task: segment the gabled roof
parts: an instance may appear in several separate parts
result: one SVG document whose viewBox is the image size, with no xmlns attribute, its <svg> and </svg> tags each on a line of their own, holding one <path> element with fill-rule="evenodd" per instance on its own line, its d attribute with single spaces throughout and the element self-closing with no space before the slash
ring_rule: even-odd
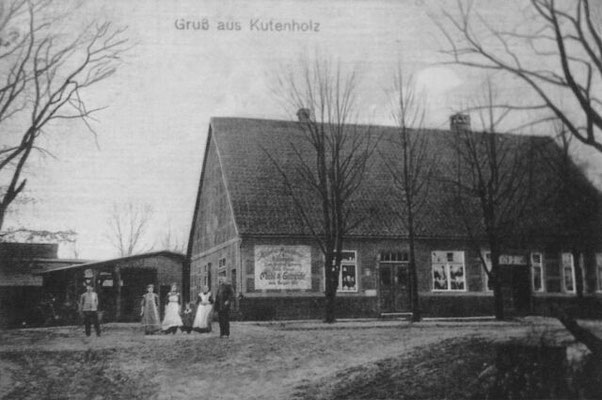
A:
<svg viewBox="0 0 602 400">
<path fill-rule="evenodd" d="M 275 166 L 275 162 L 290 176 L 294 176 L 295 156 L 293 145 L 299 152 L 312 156 L 299 122 L 290 121 L 236 118 L 212 118 L 209 139 L 214 141 L 219 155 L 236 225 L 240 235 L 306 235 L 310 233 L 301 223 L 292 198 L 284 184 L 282 175 Z M 374 139 L 378 138 L 379 144 L 365 176 L 363 188 L 353 201 L 354 215 L 362 221 L 352 232 L 350 236 L 373 237 L 406 237 L 407 232 L 402 219 L 395 217 L 396 205 L 400 203 L 399 194 L 394 188 L 390 172 L 385 162 L 401 161 L 398 149 L 390 143 L 398 133 L 398 128 L 389 126 L 358 126 Z M 439 176 L 434 179 L 427 202 L 423 210 L 424 218 L 420 235 L 427 237 L 465 237 L 466 233 L 458 216 L 451 213 L 444 191 L 448 190 L 441 175 L 454 168 L 457 155 L 450 146 L 451 136 L 457 133 L 443 130 L 427 130 L 420 133 L 428 137 L 428 149 L 437 155 Z M 544 146 L 556 146 L 549 137 L 527 137 Z M 311 217 L 319 221 L 320 211 L 315 199 L 307 198 L 301 200 L 306 204 L 315 204 L 315 213 Z M 537 216 L 537 222 L 543 225 L 554 215 L 543 209 L 541 215 Z M 527 136 L 506 135 L 516 142 L 517 150 L 525 141 Z M 537 181 L 542 185 L 548 184 L 550 180 L 543 176 Z M 542 167 L 537 169 L 539 174 L 551 173 Z"/>
</svg>

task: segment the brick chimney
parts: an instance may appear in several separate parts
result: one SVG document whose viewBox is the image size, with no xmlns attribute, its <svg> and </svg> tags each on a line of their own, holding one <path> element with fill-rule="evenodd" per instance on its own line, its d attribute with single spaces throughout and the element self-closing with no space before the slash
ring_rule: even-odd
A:
<svg viewBox="0 0 602 400">
<path fill-rule="evenodd" d="M 470 116 L 467 114 L 457 113 L 450 116 L 450 130 L 453 132 L 468 131 L 471 129 Z"/>
<path fill-rule="evenodd" d="M 307 122 L 311 120 L 312 118 L 312 113 L 310 109 L 308 108 L 300 108 L 297 112 L 296 114 L 298 118 L 299 122 Z"/>
</svg>

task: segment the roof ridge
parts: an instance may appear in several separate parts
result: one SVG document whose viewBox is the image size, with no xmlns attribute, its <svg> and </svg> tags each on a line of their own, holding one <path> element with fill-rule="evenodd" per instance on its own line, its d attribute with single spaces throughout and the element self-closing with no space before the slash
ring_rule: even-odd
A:
<svg viewBox="0 0 602 400">
<path fill-rule="evenodd" d="M 214 122 L 232 122 L 236 121 L 241 122 L 272 123 L 283 123 L 289 125 L 296 124 L 300 121 L 289 119 L 262 118 L 252 117 L 220 116 L 210 117 L 210 125 L 213 126 Z M 495 135 L 529 138 L 541 140 L 553 140 L 553 137 L 546 135 L 538 135 L 519 132 L 514 133 L 505 131 L 506 132 L 494 132 Z M 348 123 L 347 126 L 365 127 L 376 128 L 395 129 L 400 127 L 395 125 L 360 123 Z M 451 129 L 446 129 L 430 127 L 425 127 L 423 128 L 408 128 L 412 131 L 420 131 L 449 134 L 455 134 Z M 483 130 L 470 130 L 474 133 L 489 133 Z"/>
</svg>

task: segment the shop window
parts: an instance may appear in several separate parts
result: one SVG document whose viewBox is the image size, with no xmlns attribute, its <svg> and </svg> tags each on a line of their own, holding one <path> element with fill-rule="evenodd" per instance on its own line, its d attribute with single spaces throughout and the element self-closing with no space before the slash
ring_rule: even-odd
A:
<svg viewBox="0 0 602 400">
<path fill-rule="evenodd" d="M 575 278 L 574 261 L 572 253 L 562 253 L 562 267 L 563 287 L 565 292 L 570 293 L 575 293 Z"/>
<path fill-rule="evenodd" d="M 466 291 L 466 280 L 465 274 L 464 251 L 453 251 L 449 252 L 445 251 L 434 251 L 432 254 L 432 266 L 433 288 L 434 291 Z"/>
<path fill-rule="evenodd" d="M 358 292 L 357 281 L 357 270 L 356 251 L 343 251 L 342 254 L 341 266 L 339 275 L 338 290 L 340 292 Z"/>
<path fill-rule="evenodd" d="M 602 292 L 602 253 L 597 253 L 596 256 L 596 261 L 597 281 L 597 290 Z"/>
<path fill-rule="evenodd" d="M 535 292 L 544 292 L 545 290 L 544 284 L 543 265 L 543 253 L 531 253 L 531 263 L 532 285 L 532 290 Z"/>
</svg>

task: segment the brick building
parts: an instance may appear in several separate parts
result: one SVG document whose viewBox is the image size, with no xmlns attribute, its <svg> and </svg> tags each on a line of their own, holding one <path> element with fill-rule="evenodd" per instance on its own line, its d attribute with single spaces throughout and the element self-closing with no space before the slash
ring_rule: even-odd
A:
<svg viewBox="0 0 602 400">
<path fill-rule="evenodd" d="M 243 319 L 276 319 L 319 318 L 323 316 L 324 288 L 323 257 L 308 230 L 300 221 L 291 195 L 274 163 L 290 173 L 294 167 L 291 142 L 299 152 L 310 154 L 298 122 L 235 118 L 213 118 L 210 123 L 187 255 L 190 266 L 190 293 L 193 298 L 204 284 L 216 289 L 218 276 L 229 277 L 238 295 L 237 316 Z M 550 302 L 593 304 L 602 288 L 602 250 L 597 232 L 599 194 L 571 162 L 573 180 L 559 184 L 541 155 L 533 154 L 533 188 L 535 192 L 555 193 L 562 190 L 553 185 L 570 184 L 579 190 L 566 191 L 587 202 L 560 201 L 553 196 L 544 204 L 533 204 L 514 243 L 500 257 L 507 313 L 543 313 Z M 370 135 L 381 138 L 353 210 L 364 218 L 346 239 L 337 297 L 337 317 L 370 317 L 409 312 L 408 257 L 407 230 L 392 208 L 400 202 L 392 189 L 393 179 L 383 159 L 399 160 L 386 138 L 398 134 L 395 127 L 371 126 Z M 458 215 L 449 207 L 445 175 L 451 170 L 457 157 L 448 143 L 455 130 L 427 130 L 429 149 L 436 152 L 439 166 L 424 212 L 427 216 L 416 243 L 419 293 L 423 314 L 427 316 L 469 316 L 493 314 L 493 298 L 479 254 L 469 240 Z M 560 158 L 562 153 L 551 138 L 503 135 L 516 143 L 517 152 L 527 139 Z M 488 250 L 484 240 L 479 252 L 487 259 Z"/>
</svg>

